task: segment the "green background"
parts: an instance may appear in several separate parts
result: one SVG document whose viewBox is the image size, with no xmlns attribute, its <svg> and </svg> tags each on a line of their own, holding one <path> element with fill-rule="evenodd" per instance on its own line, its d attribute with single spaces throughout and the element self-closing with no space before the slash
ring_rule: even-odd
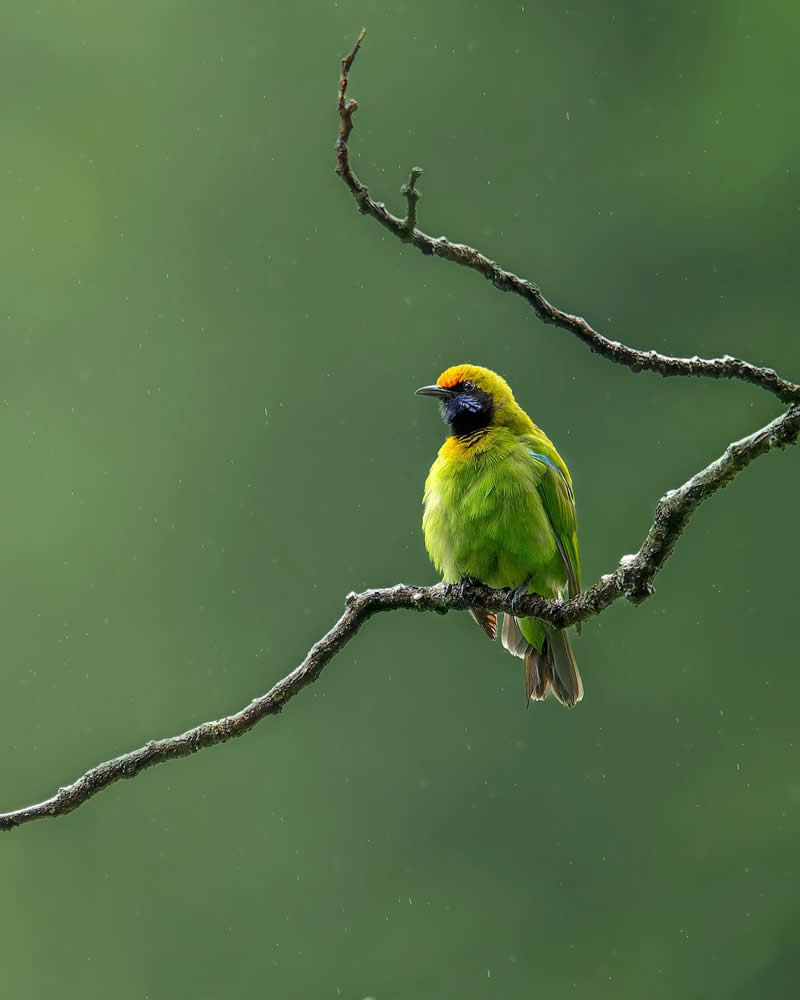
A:
<svg viewBox="0 0 800 1000">
<path fill-rule="evenodd" d="M 0 702 L 0 809 L 48 795 L 99 760 L 239 708 L 290 670 L 340 613 L 347 591 L 397 582 L 434 582 L 420 534 L 422 481 L 444 434 L 434 405 L 412 394 L 452 362 L 480 362 L 507 374 L 522 404 L 556 441 L 575 478 L 587 583 L 639 546 L 659 496 L 781 410 L 771 396 L 742 384 L 663 379 L 612 366 L 473 274 L 405 247 L 359 214 L 333 169 L 338 61 L 365 23 L 370 33 L 353 72 L 355 168 L 375 196 L 401 212 L 399 189 L 413 163 L 424 166 L 420 226 L 467 243 L 539 283 L 547 296 L 621 341 L 678 354 L 735 354 L 800 377 L 796 319 L 798 232 L 797 4 L 786 2 L 604 4 L 306 2 L 41 2 L 0 8 L 0 241 L 3 693 Z M 796 571 L 798 452 L 763 458 L 699 512 L 644 607 L 616 604 L 575 641 L 587 697 L 571 714 L 552 702 L 525 711 L 521 667 L 462 616 L 390 614 L 371 621 L 312 687 L 245 738 L 118 784 L 72 815 L 0 837 L 2 993 L 23 998 L 219 998 L 796 997 L 800 811 Z"/>
</svg>

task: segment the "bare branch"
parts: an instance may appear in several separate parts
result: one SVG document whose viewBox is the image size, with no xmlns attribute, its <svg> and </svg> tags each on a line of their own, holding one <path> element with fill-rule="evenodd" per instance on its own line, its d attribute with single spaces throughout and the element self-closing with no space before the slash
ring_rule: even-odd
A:
<svg viewBox="0 0 800 1000">
<path fill-rule="evenodd" d="M 355 101 L 344 102 L 351 68 L 364 37 L 363 30 L 353 50 L 342 62 L 339 96 L 340 132 L 336 146 L 337 172 L 351 191 L 361 213 L 370 216 L 403 241 L 411 243 L 424 254 L 437 256 L 477 271 L 501 291 L 513 292 L 527 301 L 541 320 L 569 331 L 589 346 L 592 351 L 635 372 L 650 371 L 666 376 L 704 376 L 716 379 L 737 379 L 760 387 L 772 393 L 785 403 L 800 402 L 800 385 L 785 380 L 770 368 L 758 367 L 729 355 L 714 359 L 670 357 L 655 351 L 640 351 L 603 336 L 583 318 L 563 311 L 549 302 L 534 283 L 503 268 L 469 245 L 453 243 L 444 237 L 433 237 L 415 228 L 416 218 L 409 228 L 413 208 L 410 200 L 408 220 L 400 219 L 387 210 L 384 204 L 370 198 L 367 187 L 356 177 L 350 164 L 348 142 L 353 126 L 352 115 L 358 106 Z M 414 171 L 422 172 L 414 167 L 411 183 L 400 190 L 406 197 L 412 189 L 416 195 Z"/>
<path fill-rule="evenodd" d="M 637 555 L 623 557 L 616 571 L 602 578 L 589 590 L 564 603 L 533 595 L 520 597 L 513 591 L 491 589 L 479 583 L 417 587 L 404 584 L 347 595 L 345 612 L 327 634 L 311 648 L 302 663 L 267 692 L 237 713 L 215 721 L 208 721 L 180 735 L 156 741 L 114 759 L 101 763 L 45 801 L 0 815 L 0 830 L 9 830 L 33 820 L 67 814 L 116 781 L 134 777 L 151 766 L 182 757 L 245 734 L 264 717 L 279 713 L 287 702 L 318 677 L 327 664 L 356 635 L 362 624 L 377 613 L 399 609 L 444 613 L 453 610 L 476 608 L 540 618 L 562 628 L 587 620 L 623 597 L 637 604 L 653 593 L 652 582 L 674 549 L 675 543 L 698 506 L 760 455 L 796 442 L 800 436 L 800 404 L 753 434 L 728 446 L 723 454 L 676 490 L 667 493 L 657 505 L 655 518 Z"/>
</svg>

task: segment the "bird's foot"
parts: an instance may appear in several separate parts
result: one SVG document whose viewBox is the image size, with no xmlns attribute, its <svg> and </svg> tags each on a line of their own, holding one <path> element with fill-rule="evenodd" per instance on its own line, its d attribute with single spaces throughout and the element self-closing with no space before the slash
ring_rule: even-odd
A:
<svg viewBox="0 0 800 1000">
<path fill-rule="evenodd" d="M 454 585 L 454 591 L 460 600 L 466 600 L 468 590 L 474 586 L 480 583 L 480 581 L 473 577 L 467 576 L 462 576 L 458 583 Z"/>
<path fill-rule="evenodd" d="M 520 600 L 529 596 L 528 584 L 526 583 L 516 588 L 515 588 L 510 591 L 512 613 L 517 617 L 517 608 Z"/>
</svg>

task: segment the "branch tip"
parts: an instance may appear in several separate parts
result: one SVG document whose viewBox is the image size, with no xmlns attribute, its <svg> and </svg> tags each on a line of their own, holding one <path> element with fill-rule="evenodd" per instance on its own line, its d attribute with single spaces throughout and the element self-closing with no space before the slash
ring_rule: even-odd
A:
<svg viewBox="0 0 800 1000">
<path fill-rule="evenodd" d="M 359 51 L 367 31 L 366 27 L 363 27 L 357 38 L 355 43 L 349 54 L 342 58 L 341 63 L 341 76 L 346 88 L 347 78 L 353 63 Z"/>
</svg>

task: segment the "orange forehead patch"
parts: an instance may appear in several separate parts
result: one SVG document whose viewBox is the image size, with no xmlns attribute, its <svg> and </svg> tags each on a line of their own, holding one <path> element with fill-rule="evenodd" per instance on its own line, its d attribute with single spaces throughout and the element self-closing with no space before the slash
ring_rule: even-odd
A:
<svg viewBox="0 0 800 1000">
<path fill-rule="evenodd" d="M 444 388 L 450 388 L 462 381 L 466 379 L 465 366 L 461 365 L 449 368 L 442 373 L 437 380 L 437 384 Z"/>
</svg>

